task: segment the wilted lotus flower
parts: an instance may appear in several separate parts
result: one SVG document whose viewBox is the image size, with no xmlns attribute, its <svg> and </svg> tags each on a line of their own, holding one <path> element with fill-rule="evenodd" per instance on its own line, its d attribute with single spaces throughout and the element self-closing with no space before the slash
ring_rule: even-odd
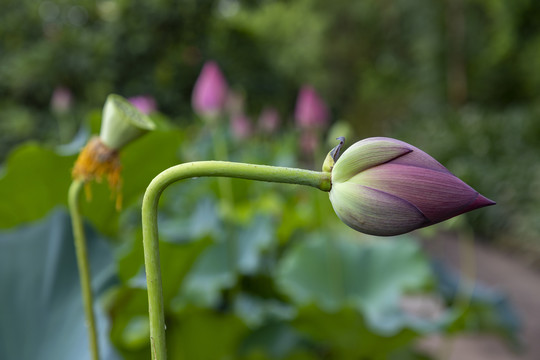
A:
<svg viewBox="0 0 540 360">
<path fill-rule="evenodd" d="M 328 117 L 328 110 L 324 101 L 318 95 L 313 87 L 305 85 L 301 89 L 297 99 L 295 111 L 295 117 L 297 124 L 300 128 L 320 128 L 327 125 Z"/>
<path fill-rule="evenodd" d="M 157 110 L 157 105 L 155 100 L 152 96 L 146 95 L 138 95 L 140 96 L 136 96 L 128 98 L 127 100 L 133 105 L 142 113 L 146 115 L 148 115 Z"/>
<path fill-rule="evenodd" d="M 325 171 L 331 170 L 332 187 L 330 193 L 330 200 L 339 218 L 349 226 L 358 231 L 369 234 L 383 236 L 397 235 L 440 222 L 463 213 L 495 203 L 480 194 L 451 173 L 447 169 L 426 153 L 404 142 L 388 138 L 378 137 L 365 139 L 356 143 L 350 147 L 338 158 L 339 154 L 333 157 L 337 160 L 333 166 L 328 166 L 328 159 L 323 167 Z M 329 156 L 340 150 L 337 146 Z"/>
<path fill-rule="evenodd" d="M 93 180 L 100 182 L 102 178 L 106 177 L 110 187 L 117 200 L 116 206 L 118 210 L 121 205 L 120 189 L 121 185 L 121 168 L 119 152 L 126 145 L 155 128 L 154 122 L 147 116 L 143 114 L 131 103 L 119 95 L 112 94 L 107 97 L 103 111 L 103 118 L 99 137 L 92 137 L 81 151 L 72 170 L 72 177 L 87 184 Z M 91 188 L 87 187 L 87 197 Z"/>
<path fill-rule="evenodd" d="M 147 132 L 155 128 L 154 122 L 147 116 L 138 110 L 136 106 L 119 95 L 111 94 L 107 98 L 103 111 L 102 126 L 101 124 L 100 137 L 101 141 L 111 149 L 118 150 Z"/>
<path fill-rule="evenodd" d="M 194 109 L 200 116 L 211 119 L 219 115 L 223 110 L 227 96 L 228 88 L 226 81 L 217 64 L 212 61 L 208 61 L 204 65 L 195 85 L 192 96 L 192 105 Z"/>
</svg>

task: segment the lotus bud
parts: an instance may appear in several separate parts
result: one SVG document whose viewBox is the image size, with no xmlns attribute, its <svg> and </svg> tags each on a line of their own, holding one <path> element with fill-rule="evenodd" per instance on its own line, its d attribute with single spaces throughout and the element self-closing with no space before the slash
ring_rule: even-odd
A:
<svg viewBox="0 0 540 360">
<path fill-rule="evenodd" d="M 229 90 L 224 103 L 224 109 L 229 116 L 233 116 L 245 113 L 245 96 L 241 91 Z"/>
<path fill-rule="evenodd" d="M 278 111 L 273 107 L 265 107 L 261 113 L 258 119 L 258 126 L 261 131 L 265 133 L 270 134 L 274 133 L 279 127 L 280 123 L 280 119 Z"/>
<path fill-rule="evenodd" d="M 335 140 L 339 140 L 339 144 L 330 151 L 327 156 L 323 164 L 322 171 L 325 172 L 331 172 L 336 162 L 340 155 L 341 148 L 343 147 L 345 139 L 344 137 L 339 137 Z"/>
<path fill-rule="evenodd" d="M 324 101 L 323 101 L 312 86 L 303 86 L 300 91 L 297 99 L 295 111 L 295 117 L 297 125 L 302 129 L 311 128 L 322 128 L 326 126 L 328 121 L 328 110 Z"/>
<path fill-rule="evenodd" d="M 67 113 L 70 109 L 72 105 L 73 101 L 73 97 L 72 93 L 68 88 L 64 87 L 57 87 L 54 91 L 51 98 L 51 106 L 52 110 L 56 113 L 61 114 Z"/>
<path fill-rule="evenodd" d="M 223 111 L 227 97 L 228 87 L 225 79 L 217 63 L 210 61 L 205 63 L 195 85 L 192 96 L 192 105 L 195 111 L 201 116 L 207 119 L 214 119 Z"/>
<path fill-rule="evenodd" d="M 119 95 L 111 94 L 107 98 L 103 111 L 103 116 L 100 134 L 101 141 L 108 147 L 113 150 L 118 150 L 147 132 L 154 129 L 155 125 L 149 117 L 143 114 L 128 101 Z"/>
<path fill-rule="evenodd" d="M 300 148 L 303 154 L 308 155 L 306 156 L 312 155 L 319 146 L 320 140 L 318 135 L 317 132 L 313 131 L 306 131 L 301 134 L 299 144 L 300 142 Z"/>
<path fill-rule="evenodd" d="M 137 108 L 140 112 L 146 115 L 148 115 L 156 111 L 157 111 L 157 106 L 156 101 L 152 96 L 146 95 L 138 95 L 140 96 L 136 96 L 128 98 L 127 100 Z"/>
<path fill-rule="evenodd" d="M 238 114 L 231 117 L 230 124 L 231 132 L 234 138 L 238 140 L 246 139 L 251 135 L 252 131 L 252 126 L 251 122 L 249 118 L 243 114 Z"/>
<path fill-rule="evenodd" d="M 389 236 L 401 234 L 423 227 L 435 224 L 466 212 L 479 208 L 495 204 L 455 176 L 428 154 L 404 142 L 389 138 L 378 137 L 365 139 L 352 145 L 336 160 L 331 170 L 332 187 L 330 191 L 330 200 L 337 215 L 346 224 L 352 228 L 363 233 L 381 236 Z"/>
</svg>

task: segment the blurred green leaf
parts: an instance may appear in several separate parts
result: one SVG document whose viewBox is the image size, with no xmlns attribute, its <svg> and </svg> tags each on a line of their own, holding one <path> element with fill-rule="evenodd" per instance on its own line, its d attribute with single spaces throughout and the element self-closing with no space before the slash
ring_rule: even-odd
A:
<svg viewBox="0 0 540 360">
<path fill-rule="evenodd" d="M 186 209 L 181 213 L 176 213 L 169 215 L 161 215 L 159 223 L 160 235 L 164 241 L 179 243 L 188 242 L 208 236 L 215 237 L 220 235 L 223 226 L 221 225 L 216 202 L 213 198 L 207 197 L 202 197 L 193 204 L 194 210 Z"/>
<path fill-rule="evenodd" d="M 189 360 L 193 359 L 202 360 L 224 360 L 237 358 L 237 351 L 242 338 L 248 330 L 245 324 L 238 318 L 231 314 L 226 314 L 218 313 L 205 309 L 189 308 L 179 313 L 178 317 L 170 319 L 167 326 L 171 329 L 167 334 L 168 340 L 168 354 L 171 359 L 180 360 Z"/>
<path fill-rule="evenodd" d="M 0 297 L 0 358 L 6 359 L 33 360 L 37 359 L 54 360 L 90 359 L 87 335 L 71 228 L 69 217 L 64 211 L 55 211 L 42 221 L 0 233 L 0 286 L 3 296 Z M 102 359 L 118 359 L 108 340 L 108 321 L 100 306 L 99 298 L 114 282 L 114 268 L 111 253 L 103 238 L 87 227 L 87 242 L 92 275 L 92 285 L 96 301 L 94 307 L 99 335 L 99 343 Z"/>
<path fill-rule="evenodd" d="M 499 291 L 488 287 L 480 283 L 473 283 L 463 278 L 440 262 L 435 262 L 433 266 L 435 275 L 437 279 L 437 285 L 441 294 L 448 303 L 452 304 L 455 315 L 455 319 L 449 327 L 448 332 L 455 333 L 463 331 L 482 332 L 489 332 L 497 334 L 506 339 L 512 346 L 520 345 L 519 333 L 521 322 L 506 295 Z"/>
<path fill-rule="evenodd" d="M 150 358 L 150 343 L 148 319 L 148 296 L 145 289 L 133 288 L 121 286 L 113 291 L 107 303 L 107 311 L 111 319 L 110 338 L 117 350 L 121 353 L 123 358 L 133 360 L 142 360 Z"/>
<path fill-rule="evenodd" d="M 237 252 L 237 262 L 236 266 L 239 272 L 246 275 L 250 275 L 255 274 L 260 267 L 263 253 L 269 250 L 274 242 L 275 234 L 275 224 L 269 216 L 256 215 L 248 225 L 239 231 L 236 244 Z"/>
<path fill-rule="evenodd" d="M 263 360 L 278 359 L 301 360 L 318 359 L 317 354 L 312 351 L 312 348 L 306 339 L 302 336 L 290 325 L 286 323 L 276 322 L 271 322 L 251 332 L 243 341 L 240 351 L 242 355 L 241 360 Z"/>
<path fill-rule="evenodd" d="M 209 238 L 203 238 L 196 241 L 180 244 L 164 242 L 160 242 L 160 258 L 162 273 L 164 302 L 168 303 L 176 294 L 180 285 L 203 251 L 210 246 L 211 242 Z M 129 246 L 125 246 L 119 256 L 118 263 L 120 279 L 130 287 L 146 289 L 146 280 L 144 270 L 144 256 L 142 242 L 142 234 L 137 232 Z"/>
<path fill-rule="evenodd" d="M 296 244 L 280 262 L 276 281 L 284 293 L 291 297 L 295 303 L 301 305 L 316 304 L 326 311 L 335 312 L 347 306 L 358 309 L 365 315 L 368 322 L 377 331 L 390 334 L 397 332 L 404 326 L 414 324 L 399 308 L 399 301 L 404 292 L 414 290 L 418 291 L 424 289 L 432 281 L 430 268 L 419 247 L 410 237 L 399 237 L 391 240 L 363 241 L 345 239 L 338 237 L 334 238 L 317 235 L 311 236 Z"/>
<path fill-rule="evenodd" d="M 296 311 L 295 307 L 289 304 L 273 298 L 266 299 L 243 293 L 238 295 L 234 304 L 234 311 L 239 316 L 251 327 L 256 327 L 276 321 L 290 320 L 290 319 L 294 318 Z"/>
<path fill-rule="evenodd" d="M 177 308 L 182 307 L 189 303 L 208 307 L 217 306 L 220 298 L 221 290 L 233 287 L 236 281 L 236 274 L 232 258 L 234 249 L 234 240 L 227 240 L 212 245 L 205 250 L 195 262 L 193 267 L 187 275 L 181 289 L 179 296 L 173 300 L 173 306 Z"/>
<path fill-rule="evenodd" d="M 127 348 L 132 349 L 138 349 L 143 347 L 149 343 L 150 335 L 149 320 L 148 316 L 143 315 L 139 316 L 136 316 L 130 319 L 124 330 L 122 334 L 122 342 Z"/>
<path fill-rule="evenodd" d="M 239 228 L 235 235 L 225 233 L 228 237 L 220 236 L 220 240 L 206 249 L 196 261 L 186 278 L 179 295 L 175 300 L 176 307 L 188 303 L 206 306 L 216 306 L 220 297 L 222 290 L 231 288 L 235 285 L 240 275 L 254 275 L 262 265 L 262 254 L 271 247 L 274 237 L 274 229 L 272 219 L 266 216 L 259 215 L 254 217 L 253 221 L 244 228 Z"/>
<path fill-rule="evenodd" d="M 71 180 L 70 171 L 75 160 L 75 156 L 59 156 L 54 151 L 33 143 L 22 146 L 15 150 L 7 159 L 0 182 L 0 196 L 2 200 L 0 204 L 0 228 L 10 228 L 26 222 L 33 221 L 45 216 L 53 207 L 67 203 L 67 191 Z"/>
<path fill-rule="evenodd" d="M 297 330 L 317 343 L 321 352 L 331 359 L 352 360 L 364 358 L 369 359 L 388 359 L 393 352 L 409 345 L 412 340 L 419 336 L 417 332 L 409 328 L 404 328 L 391 335 L 379 334 L 371 329 L 366 320 L 358 310 L 346 306 L 336 311 L 325 311 L 314 305 L 301 307 L 296 319 L 292 323 Z"/>
</svg>

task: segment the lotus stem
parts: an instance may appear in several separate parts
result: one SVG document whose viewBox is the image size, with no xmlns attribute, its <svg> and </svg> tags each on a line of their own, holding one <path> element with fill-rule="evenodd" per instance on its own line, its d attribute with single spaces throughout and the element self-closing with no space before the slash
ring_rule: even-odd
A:
<svg viewBox="0 0 540 360">
<path fill-rule="evenodd" d="M 147 287 L 148 291 L 150 332 L 152 359 L 157 360 L 167 360 L 166 348 L 164 309 L 160 262 L 157 216 L 159 199 L 163 191 L 171 184 L 180 180 L 197 177 L 226 177 L 271 182 L 285 183 L 303 185 L 314 187 L 324 191 L 330 191 L 331 187 L 330 172 L 318 172 L 300 169 L 219 161 L 202 161 L 178 165 L 165 170 L 154 178 L 148 187 L 143 198 L 142 211 L 142 221 L 143 241 Z"/>
<path fill-rule="evenodd" d="M 93 310 L 93 298 L 92 294 L 90 269 L 87 252 L 86 240 L 81 213 L 80 208 L 80 196 L 84 183 L 82 180 L 74 180 L 69 188 L 68 199 L 69 208 L 72 222 L 72 227 L 81 287 L 81 291 L 89 340 L 89 346 L 92 360 L 99 360 L 99 351 L 95 318 Z"/>
</svg>

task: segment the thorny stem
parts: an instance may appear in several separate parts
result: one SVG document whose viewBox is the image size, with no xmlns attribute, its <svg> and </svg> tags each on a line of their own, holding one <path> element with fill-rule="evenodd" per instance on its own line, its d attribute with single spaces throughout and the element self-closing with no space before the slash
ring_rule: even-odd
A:
<svg viewBox="0 0 540 360">
<path fill-rule="evenodd" d="M 93 360 L 99 360 L 99 350 L 97 338 L 97 333 L 95 319 L 93 309 L 93 299 L 92 295 L 90 269 L 87 252 L 86 240 L 80 208 L 80 203 L 79 201 L 84 182 L 79 180 L 74 180 L 69 188 L 68 201 L 72 223 L 73 234 L 80 280 L 85 315 L 88 332 L 90 352 Z"/>
<path fill-rule="evenodd" d="M 145 193 L 142 206 L 142 219 L 143 241 L 149 307 L 150 335 L 153 360 L 167 360 L 166 350 L 164 310 L 159 250 L 157 216 L 160 194 L 171 184 L 180 180 L 196 177 L 227 177 L 261 181 L 286 183 L 310 186 L 326 191 L 330 191 L 331 187 L 330 173 L 324 172 L 318 172 L 300 169 L 219 161 L 202 161 L 178 165 L 165 170 L 154 178 L 148 187 Z"/>
</svg>

